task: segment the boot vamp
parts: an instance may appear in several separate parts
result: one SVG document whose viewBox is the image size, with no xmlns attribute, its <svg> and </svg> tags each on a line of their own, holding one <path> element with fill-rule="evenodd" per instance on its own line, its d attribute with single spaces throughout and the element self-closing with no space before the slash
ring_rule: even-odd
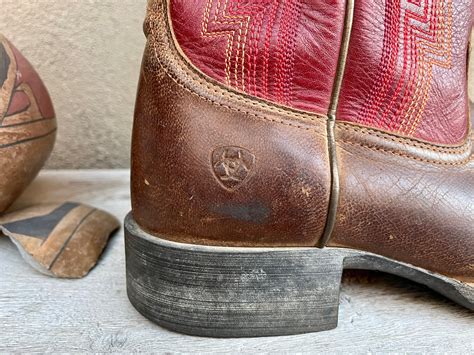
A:
<svg viewBox="0 0 474 355">
<path fill-rule="evenodd" d="M 439 147 L 356 126 L 339 124 L 337 129 L 338 155 L 340 167 L 340 189 L 341 195 L 336 227 L 330 245 L 348 247 L 372 252 L 468 282 L 474 282 L 474 165 L 470 138 L 460 147 Z"/>
</svg>

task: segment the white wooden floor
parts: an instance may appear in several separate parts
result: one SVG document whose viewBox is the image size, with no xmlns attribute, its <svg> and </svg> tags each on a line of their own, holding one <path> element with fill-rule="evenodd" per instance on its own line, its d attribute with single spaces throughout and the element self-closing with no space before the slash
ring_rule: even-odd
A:
<svg viewBox="0 0 474 355">
<path fill-rule="evenodd" d="M 405 352 L 474 354 L 474 314 L 456 305 L 440 296 L 413 283 L 390 276 L 365 272 L 347 272 L 344 278 L 341 299 L 339 327 L 334 331 L 296 336 L 252 339 L 215 339 L 192 337 L 170 332 L 153 324 L 137 313 L 127 300 L 125 282 L 123 233 L 119 232 L 112 240 L 99 265 L 83 280 L 56 280 L 37 273 L 22 260 L 12 243 L 6 238 L 0 238 L 0 352 L 12 351 L 19 352 L 183 352 L 251 353 L 262 352 L 365 353 Z M 128 180 L 129 171 L 117 170 L 113 171 L 45 171 L 17 203 L 17 207 L 33 203 L 72 200 L 91 204 L 106 209 L 122 219 L 130 209 Z"/>
</svg>

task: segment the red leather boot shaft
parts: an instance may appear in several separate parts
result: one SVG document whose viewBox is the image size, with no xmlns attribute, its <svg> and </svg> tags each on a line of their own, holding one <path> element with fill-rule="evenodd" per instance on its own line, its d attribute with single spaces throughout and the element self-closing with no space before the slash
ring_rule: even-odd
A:
<svg viewBox="0 0 474 355">
<path fill-rule="evenodd" d="M 171 0 L 171 17 L 176 37 L 185 54 L 196 67 L 212 78 L 246 93 L 291 107 L 318 113 L 327 113 L 330 101 L 337 65 L 344 21 L 345 2 L 338 0 Z"/>
<path fill-rule="evenodd" d="M 439 144 L 458 144 L 464 140 L 468 131 L 467 62 L 468 45 L 472 24 L 472 1 L 436 0 L 417 1 L 407 0 L 355 1 L 354 21 L 338 113 L 338 119 L 352 122 Z"/>
</svg>

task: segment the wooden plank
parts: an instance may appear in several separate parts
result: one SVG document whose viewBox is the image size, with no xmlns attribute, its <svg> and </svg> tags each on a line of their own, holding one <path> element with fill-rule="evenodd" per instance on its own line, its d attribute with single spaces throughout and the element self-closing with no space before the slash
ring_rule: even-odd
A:
<svg viewBox="0 0 474 355">
<path fill-rule="evenodd" d="M 416 284 L 391 276 L 375 273 L 350 271 L 345 273 L 341 298 L 339 326 L 336 330 L 320 333 L 294 336 L 251 339 L 216 339 L 192 337 L 170 332 L 155 325 L 142 317 L 128 302 L 125 285 L 123 232 L 114 237 L 99 264 L 84 280 L 56 280 L 38 273 L 26 264 L 8 239 L 0 239 L 0 351 L 33 352 L 204 352 L 208 353 L 237 352 L 249 353 L 262 352 L 366 353 L 370 352 L 463 353 L 474 353 L 474 316 L 471 312 Z M 16 205 L 24 206 L 39 202 L 79 201 L 105 209 L 122 219 L 130 209 L 128 179 L 129 171 L 45 171 Z"/>
</svg>

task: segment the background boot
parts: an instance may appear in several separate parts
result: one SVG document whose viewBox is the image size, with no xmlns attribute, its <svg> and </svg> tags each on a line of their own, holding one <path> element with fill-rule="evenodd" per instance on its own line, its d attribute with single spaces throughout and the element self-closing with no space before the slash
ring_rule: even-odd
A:
<svg viewBox="0 0 474 355">
<path fill-rule="evenodd" d="M 341 273 L 344 268 L 372 269 L 396 274 L 427 285 L 469 309 L 474 309 L 474 167 L 467 92 L 468 41 L 472 25 L 472 1 L 437 0 L 421 2 L 378 0 L 369 4 L 361 1 L 276 1 L 150 0 L 145 30 L 148 39 L 138 92 L 132 148 L 132 213 L 126 220 L 128 293 L 131 301 L 142 314 L 168 328 L 192 334 L 215 336 L 254 336 L 289 334 L 328 329 L 336 326 Z"/>
</svg>

